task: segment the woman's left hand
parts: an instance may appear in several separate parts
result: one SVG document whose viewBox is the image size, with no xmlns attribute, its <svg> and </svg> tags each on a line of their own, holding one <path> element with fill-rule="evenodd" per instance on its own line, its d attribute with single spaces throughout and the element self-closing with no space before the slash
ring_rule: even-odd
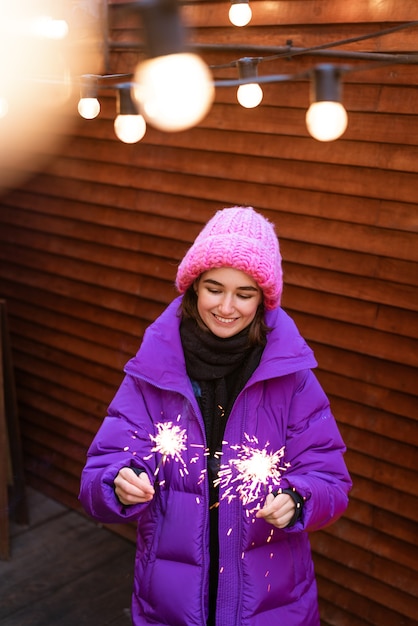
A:
<svg viewBox="0 0 418 626">
<path fill-rule="evenodd" d="M 268 494 L 265 501 L 263 508 L 258 510 L 256 514 L 256 518 L 264 518 L 269 523 L 279 528 L 285 528 L 292 519 L 295 513 L 296 506 L 292 497 L 287 494 L 279 493 L 278 495 Z"/>
</svg>

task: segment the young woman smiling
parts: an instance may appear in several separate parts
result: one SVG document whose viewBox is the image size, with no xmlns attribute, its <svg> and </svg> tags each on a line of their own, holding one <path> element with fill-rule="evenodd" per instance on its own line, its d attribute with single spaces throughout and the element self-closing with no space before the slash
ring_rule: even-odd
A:
<svg viewBox="0 0 418 626">
<path fill-rule="evenodd" d="M 248 206 L 219 210 L 205 226 L 178 267 L 176 282 L 180 295 L 147 330 L 136 356 L 126 364 L 124 379 L 89 450 L 81 482 L 80 498 L 88 513 L 103 523 L 138 522 L 138 536 L 132 614 L 134 626 L 319 626 L 316 584 L 308 534 L 335 521 L 346 509 L 351 482 L 343 458 L 345 448 L 326 397 L 312 370 L 317 364 L 312 352 L 280 305 L 283 284 L 279 243 L 272 223 Z M 220 478 L 220 468 L 234 467 L 238 450 L 250 447 L 252 452 L 271 455 L 283 449 L 283 476 L 265 487 L 265 494 L 250 507 L 241 494 L 243 485 L 235 482 L 233 494 Z M 181 445 L 176 457 L 166 458 L 155 443 L 162 428 L 182 433 Z"/>
</svg>

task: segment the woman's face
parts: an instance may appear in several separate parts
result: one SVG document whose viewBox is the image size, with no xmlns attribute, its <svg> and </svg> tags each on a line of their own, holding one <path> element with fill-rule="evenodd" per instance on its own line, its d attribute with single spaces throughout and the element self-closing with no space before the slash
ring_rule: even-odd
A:
<svg viewBox="0 0 418 626">
<path fill-rule="evenodd" d="M 252 322 L 256 314 L 258 307 L 262 300 L 262 293 L 254 279 L 242 271 L 231 268 L 223 267 L 204 272 L 196 282 L 195 286 L 198 312 L 202 320 L 212 333 L 221 338 L 228 338 L 240 332 Z"/>
</svg>

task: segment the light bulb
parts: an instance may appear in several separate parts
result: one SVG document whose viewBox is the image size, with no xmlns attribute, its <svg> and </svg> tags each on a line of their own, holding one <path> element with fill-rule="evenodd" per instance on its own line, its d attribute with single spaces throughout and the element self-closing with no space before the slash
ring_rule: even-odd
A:
<svg viewBox="0 0 418 626">
<path fill-rule="evenodd" d="M 232 24 L 239 27 L 242 27 L 246 25 L 250 22 L 252 15 L 252 11 L 250 6 L 248 2 L 244 0 L 243 2 L 233 2 L 230 7 L 229 12 L 229 19 Z"/>
<path fill-rule="evenodd" d="M 114 125 L 115 135 L 124 143 L 135 143 L 139 141 L 144 137 L 146 130 L 146 124 L 144 119 L 140 114 L 135 115 L 127 114 L 129 115 L 120 114 L 115 118 Z"/>
<path fill-rule="evenodd" d="M 191 53 L 175 53 L 148 59 L 140 63 L 136 69 L 134 81 L 133 94 L 146 121 L 158 129 L 165 131 L 181 131 L 192 127 L 199 123 L 208 112 L 214 97 L 214 88 L 212 79 L 209 69 L 200 57 Z"/>
<path fill-rule="evenodd" d="M 307 128 L 312 137 L 320 141 L 326 142 L 336 140 L 346 131 L 348 120 L 347 113 L 344 107 L 341 103 L 333 101 L 319 101 L 311 104 L 306 114 L 306 122 Z"/>
<path fill-rule="evenodd" d="M 237 92 L 237 97 L 238 101 L 243 107 L 248 108 L 254 108 L 258 106 L 261 102 L 263 97 L 263 91 L 258 83 L 251 83 L 247 84 L 239 85 Z"/>
<path fill-rule="evenodd" d="M 93 119 L 99 115 L 100 109 L 100 104 L 97 98 L 88 97 L 86 98 L 80 98 L 78 105 L 78 111 L 81 116 L 86 119 Z"/>
</svg>

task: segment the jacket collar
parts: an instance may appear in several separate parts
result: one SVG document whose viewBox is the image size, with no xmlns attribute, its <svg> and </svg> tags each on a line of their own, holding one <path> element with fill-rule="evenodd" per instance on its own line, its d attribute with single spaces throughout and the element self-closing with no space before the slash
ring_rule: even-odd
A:
<svg viewBox="0 0 418 626">
<path fill-rule="evenodd" d="M 174 389 L 185 394 L 190 388 L 186 374 L 185 361 L 179 331 L 180 321 L 179 308 L 182 296 L 172 301 L 157 319 L 147 328 L 140 347 L 135 357 L 128 362 L 125 367 L 126 373 L 146 380 L 161 388 Z M 260 364 L 250 380 L 253 381 L 286 375 L 301 370 L 316 367 L 317 363 L 312 351 L 300 334 L 294 322 L 282 308 L 277 308 L 266 313 L 266 323 L 272 329 L 268 336 L 267 343 L 262 356 Z"/>
</svg>

